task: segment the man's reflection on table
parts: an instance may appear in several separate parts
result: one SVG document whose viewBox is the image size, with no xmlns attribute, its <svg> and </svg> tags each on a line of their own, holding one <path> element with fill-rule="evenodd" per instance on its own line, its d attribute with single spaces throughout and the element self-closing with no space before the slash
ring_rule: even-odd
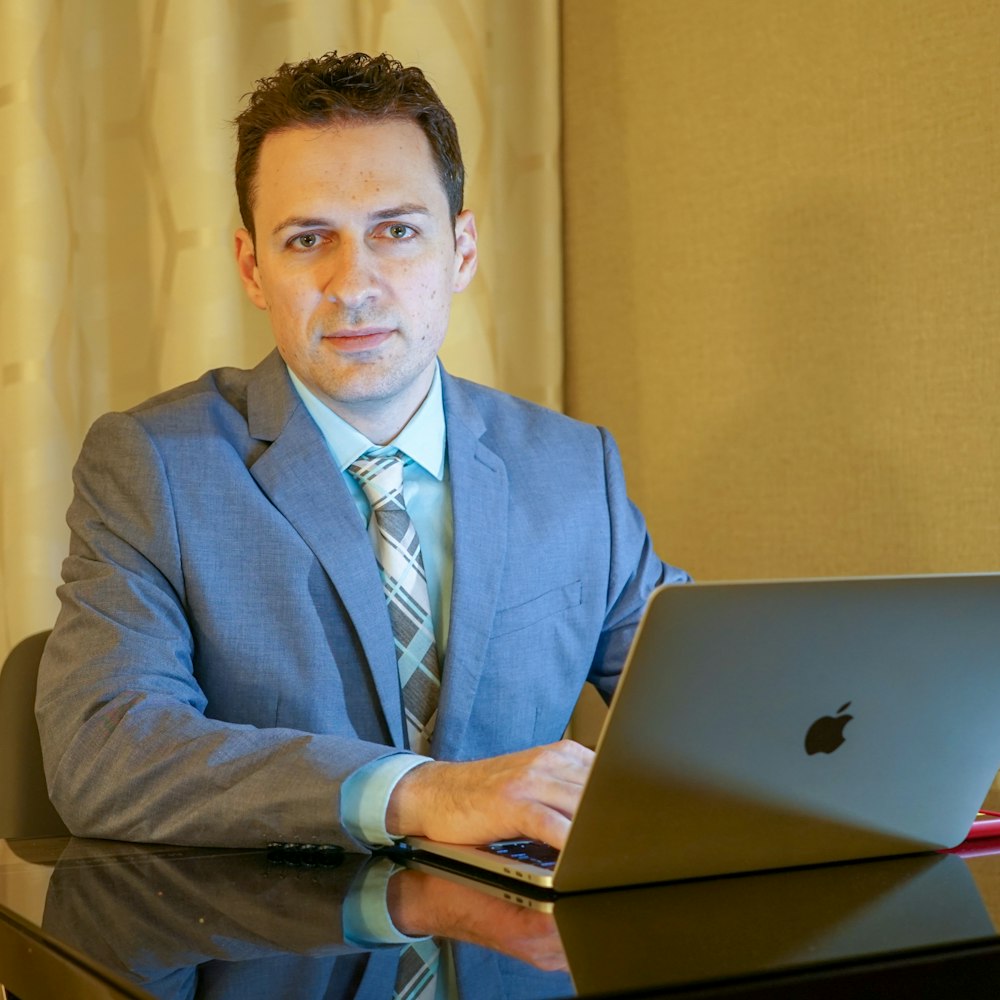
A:
<svg viewBox="0 0 1000 1000">
<path fill-rule="evenodd" d="M 261 853 L 149 847 L 94 841 L 69 841 L 50 882 L 43 924 L 54 936 L 162 998 L 366 998 L 390 1000 L 401 956 L 415 940 L 442 944 L 435 952 L 437 1000 L 586 996 L 723 982 L 793 971 L 814 971 L 931 949 L 996 946 L 997 931 L 966 863 L 959 856 L 934 854 L 562 896 L 550 904 L 554 911 L 524 908 L 451 874 L 441 876 L 414 860 L 405 871 L 388 859 L 346 855 L 336 867 L 294 867 L 267 861 Z"/>
<path fill-rule="evenodd" d="M 70 841 L 51 878 L 43 921 L 46 931 L 163 1000 L 290 997 L 299 1000 L 353 998 L 390 1000 L 400 956 L 411 939 L 433 936 L 442 942 L 437 997 L 543 998 L 573 994 L 553 917 L 423 872 L 402 869 L 387 859 L 345 854 L 335 866 L 290 866 L 250 852 L 199 852 L 90 841 Z"/>
</svg>

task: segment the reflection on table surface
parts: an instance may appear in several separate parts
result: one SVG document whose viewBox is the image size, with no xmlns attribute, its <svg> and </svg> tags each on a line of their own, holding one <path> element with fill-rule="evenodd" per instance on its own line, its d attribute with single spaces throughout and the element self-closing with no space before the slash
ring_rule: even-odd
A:
<svg viewBox="0 0 1000 1000">
<path fill-rule="evenodd" d="M 447 974 L 458 995 L 491 998 L 587 996 L 611 991 L 682 985 L 822 966 L 922 949 L 996 941 L 1000 918 L 1000 855 L 973 858 L 933 855 L 576 895 L 529 906 L 510 901 L 512 895 L 421 866 L 402 870 L 385 860 L 346 854 L 333 866 L 295 866 L 269 859 L 264 852 L 182 849 L 69 839 L 9 842 L 0 856 L 0 905 L 40 922 L 44 933 L 160 998 L 287 996 L 308 998 L 390 997 L 401 945 L 358 940 L 350 924 L 362 893 L 389 884 L 393 912 L 409 932 L 447 938 Z"/>
</svg>

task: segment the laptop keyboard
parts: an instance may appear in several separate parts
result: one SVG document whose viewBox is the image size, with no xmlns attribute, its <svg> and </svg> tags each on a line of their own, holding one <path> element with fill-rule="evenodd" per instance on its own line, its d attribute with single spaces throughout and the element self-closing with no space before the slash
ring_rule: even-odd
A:
<svg viewBox="0 0 1000 1000">
<path fill-rule="evenodd" d="M 499 856 L 535 865 L 550 870 L 554 868 L 559 856 L 559 850 L 542 842 L 531 840 L 512 840 L 495 842 L 485 846 L 485 850 Z"/>
</svg>

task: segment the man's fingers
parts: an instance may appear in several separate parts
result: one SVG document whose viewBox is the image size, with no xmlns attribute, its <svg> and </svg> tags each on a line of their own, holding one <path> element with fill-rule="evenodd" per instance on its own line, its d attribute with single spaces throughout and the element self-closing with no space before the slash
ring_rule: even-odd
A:
<svg viewBox="0 0 1000 1000">
<path fill-rule="evenodd" d="M 386 823 L 393 834 L 424 834 L 438 840 L 458 842 L 480 842 L 520 836 L 543 840 L 560 848 L 564 842 L 593 761 L 594 752 L 569 740 L 481 761 L 461 763 L 429 763 L 413 770 L 402 779 L 393 794 Z"/>
<path fill-rule="evenodd" d="M 571 816 L 538 803 L 532 803 L 524 809 L 521 815 L 517 833 L 512 835 L 541 841 L 561 850 L 565 845 L 571 825 Z"/>
</svg>

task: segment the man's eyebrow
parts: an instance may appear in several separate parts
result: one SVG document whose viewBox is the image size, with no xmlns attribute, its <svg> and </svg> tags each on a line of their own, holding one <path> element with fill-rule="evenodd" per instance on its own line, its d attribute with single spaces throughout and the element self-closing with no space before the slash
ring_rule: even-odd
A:
<svg viewBox="0 0 1000 1000">
<path fill-rule="evenodd" d="M 384 220 L 401 216 L 424 215 L 429 215 L 430 211 L 426 206 L 420 203 L 405 203 L 400 205 L 379 210 L 373 213 L 371 217 L 376 220 Z"/>
<path fill-rule="evenodd" d="M 323 227 L 329 225 L 329 220 L 323 218 L 298 216 L 290 216 L 277 224 L 272 230 L 272 235 L 276 235 L 287 229 L 294 228 L 306 228 Z"/>
<path fill-rule="evenodd" d="M 429 209 L 421 203 L 404 203 L 399 205 L 376 210 L 368 217 L 373 221 L 383 221 L 394 218 L 418 215 L 426 216 L 431 214 Z M 329 219 L 320 217 L 290 216 L 277 224 L 272 230 L 272 235 L 277 235 L 287 229 L 302 229 L 330 227 L 331 223 Z"/>
</svg>

